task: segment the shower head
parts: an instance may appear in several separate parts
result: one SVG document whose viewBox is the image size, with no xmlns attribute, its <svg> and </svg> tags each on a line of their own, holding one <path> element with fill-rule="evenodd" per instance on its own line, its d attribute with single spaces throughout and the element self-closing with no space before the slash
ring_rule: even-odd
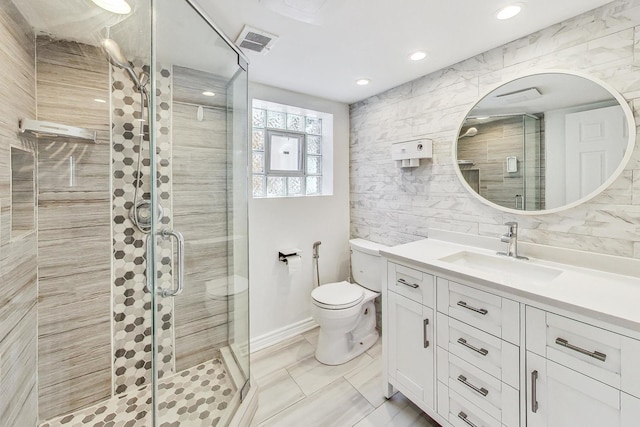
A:
<svg viewBox="0 0 640 427">
<path fill-rule="evenodd" d="M 117 42 L 112 39 L 106 38 L 101 43 L 102 47 L 108 59 L 111 64 L 126 71 L 130 76 L 136 86 L 139 90 L 144 91 L 145 87 L 148 82 L 148 76 L 145 72 L 138 76 L 136 75 L 131 65 Z"/>
<path fill-rule="evenodd" d="M 477 128 L 473 127 L 471 127 L 467 129 L 467 130 L 464 134 L 459 136 L 459 138 L 468 137 L 472 137 L 478 134 L 478 132 Z"/>
<path fill-rule="evenodd" d="M 113 65 L 123 69 L 130 68 L 130 64 L 125 55 L 118 44 L 112 39 L 104 39 L 101 43 L 102 47 L 104 50 L 110 63 Z"/>
</svg>

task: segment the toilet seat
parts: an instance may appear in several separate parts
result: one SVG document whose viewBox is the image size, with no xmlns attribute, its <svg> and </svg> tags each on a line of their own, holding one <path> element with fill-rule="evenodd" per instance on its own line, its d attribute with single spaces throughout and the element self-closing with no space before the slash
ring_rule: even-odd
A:
<svg viewBox="0 0 640 427">
<path fill-rule="evenodd" d="M 345 281 L 333 283 L 320 286 L 313 290 L 311 294 L 314 304 L 319 307 L 332 310 L 338 310 L 350 308 L 359 304 L 364 298 L 364 290 L 359 286 Z"/>
</svg>

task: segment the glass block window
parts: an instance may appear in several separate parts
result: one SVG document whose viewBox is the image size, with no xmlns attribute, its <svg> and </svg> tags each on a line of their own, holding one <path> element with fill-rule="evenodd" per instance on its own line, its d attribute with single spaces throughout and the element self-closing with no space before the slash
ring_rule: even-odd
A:
<svg viewBox="0 0 640 427">
<path fill-rule="evenodd" d="M 266 110 L 254 108 L 253 111 L 252 119 L 253 127 L 258 128 L 262 128 L 266 127 Z"/>
<path fill-rule="evenodd" d="M 282 112 L 267 111 L 267 127 L 274 129 L 286 129 L 286 114 Z"/>
<path fill-rule="evenodd" d="M 264 151 L 264 143 L 265 135 L 264 130 L 260 129 L 254 129 L 253 133 L 252 142 L 252 150 L 257 151 Z"/>
<path fill-rule="evenodd" d="M 252 184 L 254 197 L 276 197 L 318 195 L 322 195 L 322 169 L 323 165 L 322 152 L 322 118 L 260 108 L 253 108 L 252 119 Z"/>
</svg>

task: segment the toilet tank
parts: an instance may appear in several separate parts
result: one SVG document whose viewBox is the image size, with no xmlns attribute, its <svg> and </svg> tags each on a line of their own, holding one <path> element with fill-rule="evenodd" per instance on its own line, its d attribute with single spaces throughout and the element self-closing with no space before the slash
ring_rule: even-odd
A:
<svg viewBox="0 0 640 427">
<path fill-rule="evenodd" d="M 351 250 L 351 272 L 353 280 L 358 284 L 370 290 L 377 292 L 381 292 L 382 288 L 381 267 L 382 260 L 379 251 L 388 247 L 381 244 L 362 239 L 353 239 L 349 241 Z"/>
</svg>

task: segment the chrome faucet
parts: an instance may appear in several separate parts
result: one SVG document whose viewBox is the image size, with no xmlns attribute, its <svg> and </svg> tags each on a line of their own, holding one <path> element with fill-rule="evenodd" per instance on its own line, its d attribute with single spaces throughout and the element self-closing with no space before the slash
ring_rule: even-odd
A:
<svg viewBox="0 0 640 427">
<path fill-rule="evenodd" d="M 524 256 L 519 256 L 517 248 L 518 226 L 518 222 L 506 222 L 504 225 L 508 226 L 508 232 L 500 236 L 500 241 L 504 243 L 508 243 L 508 247 L 506 252 L 498 252 L 498 254 L 519 259 L 528 260 L 528 258 Z"/>
</svg>

